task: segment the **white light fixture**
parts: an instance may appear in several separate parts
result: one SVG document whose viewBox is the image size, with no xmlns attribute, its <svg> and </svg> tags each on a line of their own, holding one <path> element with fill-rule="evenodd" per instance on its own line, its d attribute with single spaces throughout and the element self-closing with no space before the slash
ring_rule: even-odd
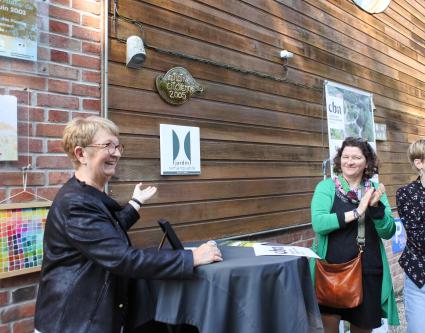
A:
<svg viewBox="0 0 425 333">
<path fill-rule="evenodd" d="M 389 5 L 391 1 L 392 0 L 353 0 L 355 4 L 359 6 L 361 8 L 369 13 L 373 14 L 376 13 L 380 13 L 384 11 Z"/>
<path fill-rule="evenodd" d="M 132 68 L 138 69 L 142 67 L 142 65 L 146 58 L 146 54 L 144 45 L 143 40 L 141 37 L 133 35 L 127 38 L 126 59 L 126 63 L 127 67 Z"/>
<path fill-rule="evenodd" d="M 282 59 L 286 59 L 291 58 L 295 55 L 293 53 L 287 50 L 283 50 L 281 51 L 280 52 L 280 56 Z"/>
</svg>

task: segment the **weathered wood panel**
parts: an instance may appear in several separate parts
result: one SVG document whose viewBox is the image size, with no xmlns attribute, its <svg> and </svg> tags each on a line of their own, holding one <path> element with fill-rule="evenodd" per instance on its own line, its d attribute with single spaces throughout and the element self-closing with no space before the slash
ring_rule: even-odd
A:
<svg viewBox="0 0 425 333">
<path fill-rule="evenodd" d="M 159 187 L 159 192 L 144 209 L 141 220 L 135 225 L 131 235 L 137 245 L 156 244 L 161 236 L 155 221 L 164 216 L 177 225 L 177 232 L 186 240 L 217 238 L 281 228 L 310 222 L 309 206 L 314 187 L 322 177 L 322 162 L 328 155 L 326 115 L 323 109 L 323 82 L 328 79 L 374 93 L 375 121 L 387 124 L 387 141 L 377 143 L 380 165 L 380 180 L 385 184 L 390 202 L 394 206 L 396 189 L 416 177 L 406 159 L 406 150 L 410 142 L 425 136 L 425 6 L 419 1 L 393 0 L 385 13 L 373 15 L 363 12 L 351 0 L 167 0 L 119 0 L 119 12 L 121 16 L 142 22 L 143 31 L 126 21 L 111 22 L 108 77 L 109 83 L 109 117 L 119 125 L 126 150 L 109 188 L 112 196 L 122 203 L 128 200 L 135 183 L 141 180 Z M 161 123 L 200 127 L 202 175 L 182 176 L 160 176 L 159 127 Z M 166 104 L 155 91 L 155 77 L 176 66 L 185 67 L 205 89 L 205 93 L 178 107 Z M 125 68 L 125 40 L 128 36 L 141 34 L 146 44 L 147 58 L 140 70 Z M 284 48 L 294 53 L 285 69 L 278 53 Z"/>
</svg>

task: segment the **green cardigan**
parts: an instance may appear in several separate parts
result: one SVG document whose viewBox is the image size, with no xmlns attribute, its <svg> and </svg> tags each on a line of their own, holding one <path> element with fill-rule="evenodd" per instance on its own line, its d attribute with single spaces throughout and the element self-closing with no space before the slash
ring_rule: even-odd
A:
<svg viewBox="0 0 425 333">
<path fill-rule="evenodd" d="M 311 206 L 312 226 L 316 236 L 312 248 L 321 258 L 325 258 L 327 251 L 329 233 L 340 228 L 336 213 L 330 213 L 334 200 L 336 188 L 333 180 L 329 178 L 322 181 L 317 185 L 312 199 Z M 399 325 L 398 313 L 392 283 L 391 275 L 383 243 L 380 239 L 380 248 L 383 265 L 383 280 L 381 294 L 381 305 L 384 318 L 388 318 L 388 325 Z M 383 219 L 374 219 L 375 228 L 379 236 L 384 239 L 390 239 L 395 232 L 396 227 L 388 200 L 385 194 L 381 197 L 381 201 L 385 206 L 385 214 Z M 310 267 L 313 283 L 315 274 L 315 260 L 310 260 Z M 376 188 L 377 184 L 373 182 L 373 186 Z"/>
</svg>

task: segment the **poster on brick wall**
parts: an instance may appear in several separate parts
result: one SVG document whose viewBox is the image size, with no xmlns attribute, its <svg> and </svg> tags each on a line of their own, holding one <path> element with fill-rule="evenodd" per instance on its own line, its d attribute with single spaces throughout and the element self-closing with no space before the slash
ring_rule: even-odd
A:
<svg viewBox="0 0 425 333">
<path fill-rule="evenodd" d="M 0 95 L 0 106 L 1 104 L 0 113 L 0 161 L 9 161 L 18 159 L 18 147 L 17 124 L 17 97 L 9 95 Z"/>
<path fill-rule="evenodd" d="M 33 61 L 37 61 L 37 8 L 35 3 L 30 0 L 0 0 L 0 56 L 15 58 Z"/>
</svg>

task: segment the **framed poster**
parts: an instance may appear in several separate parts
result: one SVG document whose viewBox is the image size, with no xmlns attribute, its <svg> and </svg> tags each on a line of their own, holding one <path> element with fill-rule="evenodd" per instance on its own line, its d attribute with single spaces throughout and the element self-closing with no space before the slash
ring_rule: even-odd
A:
<svg viewBox="0 0 425 333">
<path fill-rule="evenodd" d="M 0 205 L 0 278 L 5 278 L 13 276 L 32 272 L 40 270 L 43 256 L 43 242 L 44 228 L 48 212 L 51 202 L 29 202 L 27 203 L 4 204 Z"/>
<path fill-rule="evenodd" d="M 18 145 L 17 122 L 17 97 L 9 95 L 0 95 L 0 105 L 2 106 L 0 109 L 0 161 L 18 160 Z"/>
<path fill-rule="evenodd" d="M 333 175 L 333 160 L 339 147 L 341 147 L 345 138 L 350 137 L 362 138 L 368 141 L 376 152 L 376 147 L 375 132 L 373 94 L 347 86 L 332 82 L 326 80 L 325 85 L 325 90 L 327 117 L 330 164 L 332 177 Z M 376 174 L 373 180 L 377 181 Z"/>
<path fill-rule="evenodd" d="M 193 127 L 173 125 L 164 124 L 160 124 L 160 143 L 161 175 L 181 175 L 200 174 L 201 170 L 200 161 L 200 131 L 199 127 Z"/>
<path fill-rule="evenodd" d="M 0 56 L 8 57 L 26 60 L 37 61 L 37 8 L 35 4 L 32 0 L 0 0 Z"/>
</svg>

